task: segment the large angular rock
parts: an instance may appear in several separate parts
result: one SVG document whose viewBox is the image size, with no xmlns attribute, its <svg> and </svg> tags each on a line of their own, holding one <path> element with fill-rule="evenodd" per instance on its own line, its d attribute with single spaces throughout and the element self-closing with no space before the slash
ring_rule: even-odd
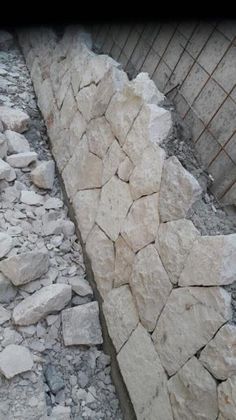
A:
<svg viewBox="0 0 236 420">
<path fill-rule="evenodd" d="M 159 223 L 159 219 L 158 208 L 159 197 L 158 193 L 156 193 L 146 197 L 142 197 L 133 203 L 127 216 L 124 223 L 121 233 L 123 237 L 128 244 L 132 249 L 135 252 L 147 245 L 155 240 L 157 233 Z"/>
<path fill-rule="evenodd" d="M 10 166 L 14 167 L 15 168 L 22 168 L 26 167 L 31 163 L 37 160 L 37 153 L 35 152 L 25 152 L 23 153 L 13 154 L 7 157 L 7 159 L 6 159 Z"/>
<path fill-rule="evenodd" d="M 150 332 L 154 330 L 158 318 L 165 304 L 172 289 L 172 285 L 163 266 L 157 251 L 153 245 L 148 245 L 148 246 L 139 251 L 135 257 L 132 274 L 130 278 L 130 286 L 137 305 L 140 319 L 144 327 Z"/>
<path fill-rule="evenodd" d="M 183 167 L 179 161 L 175 156 L 173 156 L 166 160 L 163 169 L 160 193 L 160 214 L 162 222 L 184 218 L 193 204 L 199 197 L 202 191 L 200 186 L 196 179 L 187 171 Z"/>
<path fill-rule="evenodd" d="M 22 190 L 21 192 L 20 201 L 25 204 L 38 206 L 43 204 L 44 200 L 42 195 L 35 193 L 34 191 Z"/>
<path fill-rule="evenodd" d="M 121 349 L 117 357 L 120 369 L 128 390 L 138 420 L 173 420 L 172 412 L 167 389 L 167 377 L 161 363 L 158 355 L 155 350 L 150 336 L 140 323 L 129 339 Z"/>
<path fill-rule="evenodd" d="M 103 160 L 103 167 L 102 184 L 104 185 L 116 172 L 120 164 L 126 157 L 121 148 L 116 140 L 114 140 L 112 144 L 109 148 Z"/>
<path fill-rule="evenodd" d="M 49 265 L 49 255 L 43 252 L 39 251 L 32 251 L 12 256 L 0 262 L 0 270 L 6 277 L 10 279 L 13 284 L 17 286 L 27 283 L 36 279 L 40 277 L 48 271 Z"/>
<path fill-rule="evenodd" d="M 77 294 L 84 297 L 84 296 L 93 295 L 93 292 L 91 287 L 88 282 L 83 278 L 76 276 L 73 277 L 68 280 L 68 281 L 71 286 L 73 291 Z"/>
<path fill-rule="evenodd" d="M 116 349 L 117 353 L 118 353 L 120 349 L 128 339 L 132 332 L 136 327 L 139 322 L 138 312 L 137 311 L 132 295 L 128 286 L 126 285 L 111 290 L 106 297 L 103 303 L 103 310 L 105 317 L 108 329 L 109 334 Z"/>
<path fill-rule="evenodd" d="M 85 86 L 87 86 L 91 84 L 92 83 L 98 84 L 99 82 L 111 67 L 118 66 L 119 64 L 113 59 L 107 55 L 103 54 L 98 55 L 96 54 L 90 54 L 89 58 L 86 64 L 86 69 L 83 73 L 81 79 L 80 87 L 81 89 Z"/>
<path fill-rule="evenodd" d="M 13 320 L 16 325 L 20 325 L 24 326 L 33 324 L 37 322 L 41 319 L 52 313 L 57 312 L 61 310 L 68 304 L 71 299 L 72 290 L 70 285 L 64 284 L 51 284 L 53 285 L 46 286 L 37 291 L 32 295 L 26 298 L 22 301 L 14 308 L 13 313 Z"/>
<path fill-rule="evenodd" d="M 74 151 L 76 148 L 80 140 L 85 133 L 87 124 L 84 118 L 81 113 L 77 111 L 74 116 L 71 122 L 68 133 L 69 137 L 69 141 L 70 155 L 73 156 Z"/>
<path fill-rule="evenodd" d="M 97 345 L 103 343 L 101 328 L 99 318 L 99 310 L 98 303 L 95 301 L 90 303 L 67 309 L 62 312 L 62 331 L 64 342 L 66 346 L 75 345 Z"/>
<path fill-rule="evenodd" d="M 31 179 L 34 184 L 40 188 L 47 189 L 52 189 L 54 181 L 55 171 L 55 164 L 53 160 L 49 160 L 41 163 L 31 172 Z"/>
<path fill-rule="evenodd" d="M 219 420 L 233 420 L 235 419 L 236 407 L 236 375 L 234 375 L 226 381 L 219 384 L 218 389 L 218 402 L 220 414 L 219 416 Z"/>
<path fill-rule="evenodd" d="M 179 277 L 184 267 L 186 260 L 195 240 L 200 234 L 191 221 L 186 219 L 179 219 L 181 220 L 172 221 L 165 223 L 161 223 L 158 230 L 158 234 L 156 240 L 155 245 L 158 251 L 165 269 L 167 272 L 172 283 L 174 284 L 178 283 Z"/>
<path fill-rule="evenodd" d="M 11 318 L 11 312 L 10 312 L 4 308 L 4 307 L 0 305 L 0 325 L 3 324 Z"/>
<path fill-rule="evenodd" d="M 30 119 L 28 115 L 24 112 L 18 109 L 14 109 L 6 106 L 0 106 L 0 119 L 2 122 L 4 126 L 5 130 L 11 130 L 16 132 L 21 133 L 27 130 L 28 128 Z"/>
<path fill-rule="evenodd" d="M 92 112 L 93 103 L 96 92 L 97 87 L 93 82 L 91 85 L 87 86 L 80 90 L 76 97 L 77 104 L 80 111 L 87 122 L 93 117 Z"/>
<path fill-rule="evenodd" d="M 236 278 L 236 234 L 230 234 L 228 235 L 206 236 L 200 237 L 195 241 L 187 259 L 179 280 L 179 285 L 184 286 L 195 285 L 199 286 L 224 285 L 230 284 L 234 282 Z"/>
<path fill-rule="evenodd" d="M 28 152 L 30 151 L 30 147 L 28 142 L 24 135 L 18 133 L 10 130 L 6 130 L 5 133 L 4 133 L 7 139 L 8 149 L 8 153 L 10 154 L 14 154 Z"/>
<path fill-rule="evenodd" d="M 10 303 L 15 297 L 17 293 L 17 289 L 13 287 L 12 283 L 1 273 L 0 274 L 0 303 Z"/>
<path fill-rule="evenodd" d="M 115 136 L 118 140 L 121 145 L 123 145 L 125 141 L 127 135 L 132 125 L 134 120 L 137 116 L 140 110 L 142 103 L 141 98 L 135 94 L 131 86 L 127 85 L 122 92 L 117 92 L 112 98 L 110 102 L 105 115 L 107 119 L 111 126 L 113 132 Z"/>
<path fill-rule="evenodd" d="M 1 127 L 0 128 L 0 157 L 1 159 L 5 158 L 7 154 L 8 148 L 7 140 L 4 134 L 1 133 Z M 1 121 L 0 124 L 1 125 Z"/>
<path fill-rule="evenodd" d="M 91 261 L 92 268 L 95 278 L 96 283 L 99 291 L 103 299 L 106 295 L 112 288 L 114 276 L 114 248 L 113 243 L 102 231 L 96 224 L 90 233 L 89 233 L 86 244 L 86 251 Z"/>
<path fill-rule="evenodd" d="M 6 179 L 10 176 L 11 172 L 11 167 L 8 163 L 1 159 L 0 160 L 0 181 Z"/>
<path fill-rule="evenodd" d="M 73 205 L 78 225 L 83 241 L 86 242 L 87 237 L 92 228 L 94 224 L 97 211 L 100 194 L 100 189 L 93 189 L 89 190 L 85 190 L 77 192 L 73 200 Z"/>
<path fill-rule="evenodd" d="M 217 389 L 216 382 L 209 373 L 201 364 L 196 357 L 192 357 L 168 382 L 168 388 L 170 396 L 170 400 L 175 420 L 197 420 L 200 418 L 203 420 L 216 420 L 218 412 L 217 395 Z"/>
<path fill-rule="evenodd" d="M 115 243 L 115 262 L 114 283 L 114 287 L 118 287 L 124 284 L 128 284 L 130 280 L 130 277 L 132 272 L 134 259 L 135 255 L 134 253 L 122 237 L 123 236 L 119 236 Z"/>
<path fill-rule="evenodd" d="M 144 151 L 141 157 L 139 163 L 135 167 L 130 177 L 129 181 L 130 185 L 130 189 L 132 197 L 135 200 L 144 195 L 148 195 L 159 191 L 160 189 L 162 170 L 165 158 L 165 154 L 164 150 L 157 146 L 149 145 Z"/>
<path fill-rule="evenodd" d="M 10 344 L 0 353 L 0 371 L 8 380 L 15 376 L 21 373 L 31 370 L 33 366 L 33 359 L 29 350 L 25 347 L 20 345 Z"/>
<path fill-rule="evenodd" d="M 117 239 L 124 222 L 125 218 L 130 207 L 133 201 L 131 196 L 129 187 L 126 182 L 121 181 L 117 176 L 113 176 L 110 180 L 102 189 L 101 193 L 101 197 L 96 218 L 96 222 L 108 236 L 108 237 L 114 241 Z"/>
<path fill-rule="evenodd" d="M 115 139 L 110 127 L 110 126 L 104 117 L 99 117 L 101 118 L 96 118 L 91 120 L 87 128 L 86 134 L 87 134 L 89 149 L 90 151 L 102 159 L 105 155 L 109 147 Z"/>
<path fill-rule="evenodd" d="M 129 159 L 127 155 L 125 158 L 120 164 L 118 168 L 118 172 L 117 173 L 120 179 L 126 182 L 128 182 L 131 174 L 134 168 L 134 166 L 130 159 Z"/>
<path fill-rule="evenodd" d="M 173 375 L 192 356 L 200 349 L 205 346 L 223 324 L 230 319 L 232 315 L 231 308 L 231 297 L 224 289 L 217 287 L 206 288 L 198 287 L 188 287 L 184 288 L 179 288 L 172 291 L 158 321 L 152 336 L 156 349 L 160 357 L 163 366 L 169 375 Z"/>
<path fill-rule="evenodd" d="M 13 246 L 13 242 L 11 236 L 5 233 L 1 232 L 0 233 L 0 258 L 2 258 L 11 250 Z"/>
<path fill-rule="evenodd" d="M 76 114 L 77 110 L 77 105 L 71 87 L 69 87 L 67 91 L 61 108 L 60 115 L 60 126 L 62 129 L 66 129 L 71 126 L 70 125 L 75 114 Z"/>
<path fill-rule="evenodd" d="M 163 102 L 165 98 L 164 94 L 159 91 L 156 86 L 154 82 L 150 78 L 148 73 L 146 72 L 140 72 L 136 77 L 136 78 L 132 80 L 132 82 L 134 89 L 135 93 L 143 98 L 143 101 L 149 104 L 154 104 L 158 105 Z"/>
<path fill-rule="evenodd" d="M 217 333 L 214 338 L 210 341 L 202 351 L 199 359 L 204 366 L 210 371 L 213 376 L 220 380 L 224 380 L 236 374 L 236 326 L 227 324 L 222 327 Z"/>
<path fill-rule="evenodd" d="M 134 164 L 137 164 L 139 161 L 145 148 L 151 144 L 159 145 L 167 136 L 170 130 L 172 124 L 170 112 L 164 109 L 152 104 L 144 104 L 132 127 L 127 136 L 126 140 L 124 144 L 123 149 L 129 157 Z"/>
</svg>

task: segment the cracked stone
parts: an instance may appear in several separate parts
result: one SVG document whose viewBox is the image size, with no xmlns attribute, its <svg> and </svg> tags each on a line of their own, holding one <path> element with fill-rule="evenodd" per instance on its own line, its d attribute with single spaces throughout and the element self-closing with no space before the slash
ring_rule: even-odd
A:
<svg viewBox="0 0 236 420">
<path fill-rule="evenodd" d="M 0 371 L 7 379 L 11 379 L 16 375 L 31 370 L 33 366 L 33 360 L 30 351 L 26 347 L 19 345 L 11 344 L 6 347 L 0 354 Z"/>
</svg>

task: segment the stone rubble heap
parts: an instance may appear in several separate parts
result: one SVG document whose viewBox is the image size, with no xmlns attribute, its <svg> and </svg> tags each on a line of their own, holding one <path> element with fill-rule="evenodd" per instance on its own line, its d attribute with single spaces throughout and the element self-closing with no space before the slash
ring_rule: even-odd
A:
<svg viewBox="0 0 236 420">
<path fill-rule="evenodd" d="M 199 183 L 182 165 L 176 157 L 167 158 L 161 144 L 172 129 L 171 113 L 161 107 L 164 97 L 144 72 L 131 81 L 114 60 L 105 55 L 97 55 L 91 51 L 90 38 L 75 27 L 67 28 L 61 38 L 48 28 L 19 32 L 19 40 L 33 81 L 38 103 L 45 120 L 55 158 L 75 213 L 86 251 L 90 259 L 95 281 L 103 301 L 103 309 L 109 332 L 117 353 L 117 360 L 137 416 L 137 420 L 192 420 L 196 419 L 217 420 L 235 420 L 236 396 L 236 326 L 229 324 L 232 318 L 231 295 L 223 287 L 236 281 L 236 234 L 203 237 L 186 215 L 202 192 Z M 68 328 L 74 318 L 83 324 L 84 315 L 77 308 L 64 311 Z M 73 333 L 72 342 L 79 340 L 79 335 Z"/>
<path fill-rule="evenodd" d="M 43 123 L 37 108 L 29 75 L 22 56 L 12 36 L 0 33 L 0 125 L 0 310 L 0 419 L 18 420 L 123 419 L 110 374 L 110 358 L 100 349 L 103 340 L 99 317 L 99 307 L 94 298 L 92 289 L 86 279 L 81 246 L 75 234 L 75 226 L 68 216 L 68 210 L 62 200 L 62 193 L 55 172 L 55 164 L 45 142 Z M 13 43 L 3 43 L 4 39 L 11 39 Z"/>
</svg>

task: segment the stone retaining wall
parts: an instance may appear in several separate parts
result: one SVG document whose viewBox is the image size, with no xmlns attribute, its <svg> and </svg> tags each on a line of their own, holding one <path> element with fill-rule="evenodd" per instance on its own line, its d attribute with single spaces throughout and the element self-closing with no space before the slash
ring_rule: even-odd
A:
<svg viewBox="0 0 236 420">
<path fill-rule="evenodd" d="M 61 39 L 50 29 L 19 32 L 19 39 L 34 85 L 39 107 L 45 119 L 55 159 L 65 185 L 66 192 L 73 207 L 86 252 L 90 260 L 96 284 L 102 299 L 102 306 L 109 333 L 116 350 L 119 367 L 129 393 L 137 418 L 141 420 L 205 419 L 234 420 L 236 410 L 236 326 L 232 325 L 231 295 L 222 287 L 236 281 L 236 234 L 224 236 L 201 236 L 186 214 L 201 193 L 201 188 L 193 176 L 185 170 L 176 157 L 167 158 L 161 144 L 171 130 L 171 114 L 161 106 L 164 97 L 145 73 L 141 73 L 130 82 L 117 62 L 105 55 L 97 55 L 92 52 L 90 38 L 75 28 L 68 28 Z"/>
</svg>

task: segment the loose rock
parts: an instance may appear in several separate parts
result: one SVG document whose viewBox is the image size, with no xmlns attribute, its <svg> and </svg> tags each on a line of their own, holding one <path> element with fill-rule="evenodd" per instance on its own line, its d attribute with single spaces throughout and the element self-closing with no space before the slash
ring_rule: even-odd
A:
<svg viewBox="0 0 236 420">
<path fill-rule="evenodd" d="M 0 258 L 2 258 L 6 255 L 7 255 L 10 250 L 11 250 L 13 246 L 13 242 L 11 236 L 5 233 L 1 232 L 0 233 Z"/>
<path fill-rule="evenodd" d="M 46 161 L 39 164 L 31 173 L 31 178 L 34 184 L 40 188 L 47 189 L 52 189 L 54 181 L 55 169 L 55 165 L 54 161 L 50 160 L 51 161 Z"/>
<path fill-rule="evenodd" d="M 26 347 L 18 345 L 12 344 L 4 349 L 0 354 L 0 372 L 8 379 L 10 379 L 16 375 L 31 370 L 33 366 L 33 360 L 31 355 L 29 351 Z"/>
<path fill-rule="evenodd" d="M 38 156 L 36 152 L 25 152 L 23 153 L 13 154 L 7 157 L 7 159 L 6 159 L 10 166 L 14 167 L 15 168 L 22 168 L 26 167 L 31 163 L 35 161 L 36 161 L 37 157 Z"/>
<path fill-rule="evenodd" d="M 30 147 L 28 142 L 26 138 L 23 135 L 16 132 L 10 130 L 6 130 L 5 133 L 4 133 L 7 139 L 8 151 L 9 154 L 14 154 L 28 152 L 30 151 Z"/>
<path fill-rule="evenodd" d="M 24 112 L 18 109 L 8 108 L 10 107 L 4 106 L 0 106 L 0 118 L 5 128 L 5 129 L 15 131 L 19 133 L 21 133 L 27 130 L 28 128 L 30 119 L 28 115 Z"/>
</svg>

